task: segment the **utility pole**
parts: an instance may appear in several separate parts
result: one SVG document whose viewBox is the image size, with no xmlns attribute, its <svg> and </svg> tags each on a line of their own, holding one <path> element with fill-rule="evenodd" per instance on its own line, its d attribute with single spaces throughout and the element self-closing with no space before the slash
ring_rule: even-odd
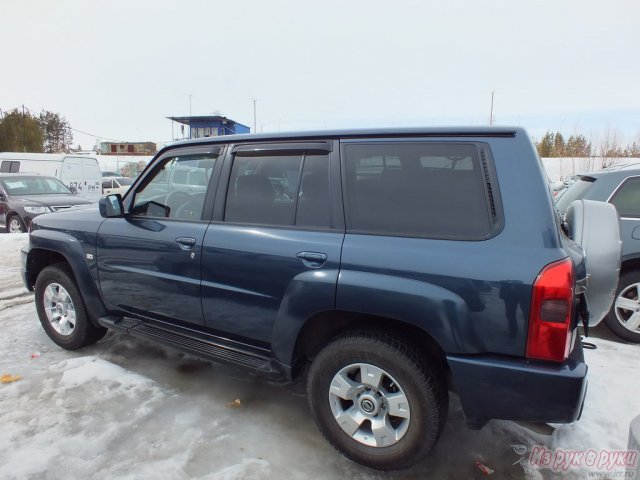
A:
<svg viewBox="0 0 640 480">
<path fill-rule="evenodd" d="M 253 103 L 253 133 L 257 133 L 256 111 L 256 98 L 252 99 Z"/>
<path fill-rule="evenodd" d="M 494 119 L 493 115 L 494 103 L 494 99 L 495 91 L 492 91 L 491 96 L 491 101 L 490 118 L 489 125 L 493 125 L 493 121 Z"/>
<path fill-rule="evenodd" d="M 23 116 L 22 116 L 23 136 L 23 151 L 26 152 L 26 135 L 25 116 L 25 107 L 23 103 L 22 108 L 22 112 Z"/>
</svg>

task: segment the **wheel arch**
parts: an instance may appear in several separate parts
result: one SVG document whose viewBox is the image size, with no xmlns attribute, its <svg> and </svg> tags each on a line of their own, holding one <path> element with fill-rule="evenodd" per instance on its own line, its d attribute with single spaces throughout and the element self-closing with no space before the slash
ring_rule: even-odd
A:
<svg viewBox="0 0 640 480">
<path fill-rule="evenodd" d="M 25 275 L 29 290 L 34 290 L 35 283 L 38 276 L 41 271 L 48 266 L 60 263 L 65 263 L 70 266 L 68 260 L 61 254 L 55 251 L 41 248 L 31 248 L 27 257 L 27 262 L 25 270 Z"/>
<path fill-rule="evenodd" d="M 399 320 L 382 316 L 338 310 L 318 312 L 305 322 L 296 339 L 294 350 L 292 376 L 296 377 L 307 363 L 326 345 L 333 339 L 352 331 L 360 331 L 383 332 L 418 348 L 426 357 L 430 361 L 434 363 L 445 373 L 448 384 L 449 371 L 444 350 L 432 336 L 415 325 Z"/>
<path fill-rule="evenodd" d="M 632 254 L 634 255 L 629 255 L 622 258 L 621 263 L 620 272 L 620 276 L 631 271 L 640 271 L 640 254 Z"/>
<path fill-rule="evenodd" d="M 5 214 L 5 230 L 8 234 L 10 230 L 10 227 L 9 225 L 11 220 L 14 216 L 18 218 L 21 222 L 24 227 L 28 229 L 28 224 L 23 217 L 22 218 L 18 212 L 14 210 L 11 210 Z"/>
<path fill-rule="evenodd" d="M 30 246 L 26 258 L 24 268 L 24 276 L 27 288 L 33 290 L 38 274 L 46 267 L 58 263 L 64 263 L 68 265 L 84 302 L 91 321 L 97 325 L 97 318 L 106 314 L 107 312 L 88 264 L 85 258 L 85 253 L 81 244 L 77 239 L 63 232 L 39 230 L 30 233 Z"/>
</svg>

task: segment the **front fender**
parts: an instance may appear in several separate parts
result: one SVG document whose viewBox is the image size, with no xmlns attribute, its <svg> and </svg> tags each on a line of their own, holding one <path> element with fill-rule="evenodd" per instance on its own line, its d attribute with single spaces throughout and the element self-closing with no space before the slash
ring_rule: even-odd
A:
<svg viewBox="0 0 640 480">
<path fill-rule="evenodd" d="M 31 232 L 29 247 L 26 257 L 24 277 L 28 283 L 34 283 L 38 273 L 43 268 L 38 261 L 45 252 L 54 252 L 64 257 L 73 272 L 78 288 L 84 300 L 88 313 L 94 321 L 99 317 L 106 314 L 107 312 L 96 285 L 95 264 L 95 242 L 82 243 L 75 237 L 64 232 L 40 229 Z M 92 258 L 86 257 L 88 253 Z"/>
<path fill-rule="evenodd" d="M 468 304 L 458 295 L 439 286 L 421 281 L 375 273 L 341 270 L 337 289 L 336 306 L 338 310 L 349 311 L 390 318 L 416 326 L 431 336 L 446 353 L 476 353 L 484 351 L 485 347 L 473 324 Z"/>
</svg>

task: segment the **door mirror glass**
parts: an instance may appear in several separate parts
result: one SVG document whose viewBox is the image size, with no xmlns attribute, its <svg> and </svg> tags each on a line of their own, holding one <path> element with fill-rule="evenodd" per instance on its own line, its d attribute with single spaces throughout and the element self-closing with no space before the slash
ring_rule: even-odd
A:
<svg viewBox="0 0 640 480">
<path fill-rule="evenodd" d="M 124 209 L 122 201 L 122 198 L 120 194 L 112 194 L 114 195 L 109 195 L 100 199 L 99 204 L 100 215 L 106 218 L 120 217 L 123 215 Z"/>
</svg>

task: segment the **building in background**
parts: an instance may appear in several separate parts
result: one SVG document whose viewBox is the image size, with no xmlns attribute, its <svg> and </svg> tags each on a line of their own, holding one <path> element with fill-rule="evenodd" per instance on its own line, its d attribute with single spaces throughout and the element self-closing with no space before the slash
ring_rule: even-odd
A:
<svg viewBox="0 0 640 480">
<path fill-rule="evenodd" d="M 153 142 L 100 142 L 100 153 L 103 155 L 136 156 L 145 156 L 154 155 L 157 151 L 156 144 Z"/>
<path fill-rule="evenodd" d="M 180 124 L 178 135 L 174 135 L 174 139 L 189 138 L 197 138 L 250 133 L 250 128 L 247 126 L 226 117 L 219 115 L 211 115 L 209 116 L 194 116 L 166 117 L 171 120 Z M 189 128 L 185 134 L 185 126 Z"/>
</svg>

